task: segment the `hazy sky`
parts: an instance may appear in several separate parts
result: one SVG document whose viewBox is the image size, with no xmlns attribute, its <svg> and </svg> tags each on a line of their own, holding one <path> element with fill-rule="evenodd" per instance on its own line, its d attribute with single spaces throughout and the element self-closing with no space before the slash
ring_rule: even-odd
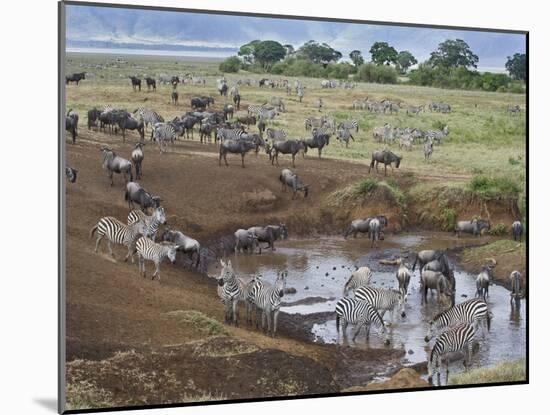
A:
<svg viewBox="0 0 550 415">
<path fill-rule="evenodd" d="M 480 58 L 478 68 L 503 69 L 506 57 L 518 53 L 525 53 L 525 36 L 517 34 L 392 26 L 311 21 L 189 13 L 68 5 L 67 10 L 67 41 L 92 40 L 109 41 L 115 43 L 154 44 L 231 48 L 236 50 L 243 44 L 255 39 L 266 40 L 273 40 L 298 47 L 309 40 L 325 42 L 342 53 L 346 58 L 351 50 L 359 49 L 369 61 L 369 49 L 375 41 L 386 41 L 398 50 L 410 50 L 420 62 L 428 58 L 431 51 L 435 50 L 438 44 L 446 39 L 464 39 Z"/>
</svg>

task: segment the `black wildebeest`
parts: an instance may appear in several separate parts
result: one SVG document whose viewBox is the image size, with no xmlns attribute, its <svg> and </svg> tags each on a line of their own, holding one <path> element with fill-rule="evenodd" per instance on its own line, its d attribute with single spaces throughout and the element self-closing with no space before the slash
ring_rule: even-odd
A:
<svg viewBox="0 0 550 415">
<path fill-rule="evenodd" d="M 143 147 L 146 143 L 139 142 L 137 143 L 136 143 L 133 150 L 132 149 L 131 157 L 134 167 L 136 174 L 136 178 L 139 179 L 142 177 L 142 163 L 144 158 Z"/>
<path fill-rule="evenodd" d="M 138 78 L 134 76 L 129 76 L 129 78 L 130 78 L 133 90 L 136 91 L 136 87 L 140 92 L 141 90 L 141 79 Z"/>
<path fill-rule="evenodd" d="M 476 236 L 480 236 L 483 229 L 490 229 L 490 223 L 488 220 L 478 219 L 473 219 L 469 221 L 458 221 L 455 227 L 454 231 L 457 237 L 460 237 L 460 232 L 470 233 Z"/>
<path fill-rule="evenodd" d="M 116 155 L 115 152 L 106 147 L 102 147 L 100 150 L 103 154 L 103 168 L 108 170 L 109 178 L 111 182 L 111 187 L 113 184 L 113 172 L 118 174 L 122 173 L 126 184 L 127 180 L 127 174 L 131 182 L 133 180 L 132 169 L 132 163 L 125 159 Z"/>
<path fill-rule="evenodd" d="M 273 251 L 275 250 L 274 246 L 274 242 L 279 239 L 286 239 L 288 236 L 288 231 L 286 225 L 282 223 L 278 225 L 269 225 L 264 227 L 258 226 L 252 227 L 247 230 L 256 235 L 259 243 L 267 243 L 269 248 Z M 261 245 L 258 244 L 260 254 L 261 252 Z"/>
<path fill-rule="evenodd" d="M 126 113 L 125 116 L 118 119 L 117 122 L 118 127 L 122 130 L 123 142 L 125 141 L 125 134 L 126 130 L 136 130 L 139 134 L 141 140 L 144 140 L 144 125 L 143 120 L 139 120 L 139 121 L 134 118 L 128 113 Z"/>
<path fill-rule="evenodd" d="M 200 261 L 200 243 L 196 240 L 185 235 L 182 232 L 169 229 L 166 229 L 161 236 L 161 241 L 171 242 L 178 246 L 177 252 L 182 252 L 188 255 L 192 262 L 193 260 L 193 256 L 196 256 L 193 265 L 198 268 Z"/>
<path fill-rule="evenodd" d="M 77 113 L 71 109 L 68 110 L 66 117 L 66 122 L 65 127 L 66 131 L 71 132 L 72 142 L 74 144 L 76 139 L 78 126 L 78 122 L 79 118 L 78 113 Z"/>
<path fill-rule="evenodd" d="M 523 227 L 520 221 L 515 221 L 512 225 L 512 236 L 514 241 L 521 241 L 523 231 Z"/>
<path fill-rule="evenodd" d="M 247 152 L 256 148 L 256 144 L 254 141 L 244 140 L 225 140 L 220 144 L 219 153 L 219 167 L 221 165 L 222 156 L 227 167 L 228 163 L 226 157 L 228 153 L 241 154 L 242 163 L 242 167 L 245 168 L 244 162 L 244 158 Z"/>
<path fill-rule="evenodd" d="M 294 174 L 291 170 L 287 169 L 283 169 L 279 177 L 279 180 L 282 184 L 282 191 L 286 192 L 286 186 L 290 187 L 293 191 L 292 199 L 296 198 L 298 192 L 300 191 L 304 193 L 304 198 L 307 198 L 309 191 L 309 185 L 303 184 L 296 174 Z"/>
<path fill-rule="evenodd" d="M 277 166 L 279 165 L 278 160 L 278 153 L 287 154 L 291 154 L 292 158 L 292 166 L 295 167 L 295 157 L 297 153 L 301 150 L 305 150 L 306 146 L 303 140 L 287 140 L 285 141 L 277 141 L 273 143 L 273 155 L 271 159 L 271 165 L 275 162 Z"/>
<path fill-rule="evenodd" d="M 160 207 L 160 202 L 161 200 L 159 196 L 154 196 L 150 193 L 145 190 L 140 184 L 136 182 L 131 181 L 126 184 L 126 189 L 124 195 L 124 199 L 128 202 L 128 206 L 129 210 L 134 210 L 134 203 L 140 204 L 140 209 L 146 213 L 148 208 L 156 208 Z"/>
<path fill-rule="evenodd" d="M 145 78 L 148 90 L 153 89 L 153 91 L 156 91 L 156 80 L 150 77 L 147 77 Z"/>
<path fill-rule="evenodd" d="M 369 175 L 372 168 L 375 167 L 378 174 L 378 164 L 383 162 L 384 166 L 384 175 L 387 176 L 387 164 L 393 169 L 392 163 L 395 163 L 395 168 L 399 168 L 400 163 L 402 159 L 402 157 L 396 155 L 392 152 L 388 150 L 381 151 L 376 151 L 372 153 L 371 163 L 369 167 Z"/>
<path fill-rule="evenodd" d="M 97 122 L 100 118 L 101 112 L 100 110 L 94 107 L 93 109 L 88 110 L 87 117 L 87 125 L 89 130 L 93 127 L 97 127 Z"/>
<path fill-rule="evenodd" d="M 85 76 L 85 72 L 80 72 L 82 73 L 76 73 L 69 75 L 66 76 L 66 84 L 68 84 L 71 82 L 75 82 L 77 86 L 78 85 L 80 81 L 86 79 Z"/>
</svg>

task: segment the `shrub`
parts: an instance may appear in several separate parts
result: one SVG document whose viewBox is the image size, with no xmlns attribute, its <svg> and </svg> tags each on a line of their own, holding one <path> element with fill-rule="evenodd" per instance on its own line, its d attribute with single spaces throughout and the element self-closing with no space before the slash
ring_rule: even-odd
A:
<svg viewBox="0 0 550 415">
<path fill-rule="evenodd" d="M 442 230 L 446 231 L 450 231 L 454 230 L 456 222 L 457 216 L 455 210 L 451 208 L 444 208 L 441 212 L 439 219 L 440 219 Z"/>
<path fill-rule="evenodd" d="M 371 178 L 369 178 L 362 181 L 357 184 L 353 192 L 357 195 L 367 195 L 378 187 L 378 183 L 375 179 Z"/>
<path fill-rule="evenodd" d="M 220 63 L 219 68 L 220 71 L 226 73 L 236 73 L 240 69 L 241 63 L 240 59 L 236 56 L 231 56 Z"/>
<path fill-rule="evenodd" d="M 469 190 L 485 200 L 498 199 L 503 197 L 512 198 L 518 198 L 521 189 L 518 184 L 511 179 L 506 177 L 490 177 L 483 175 L 478 175 L 473 177 L 468 185 Z"/>
<path fill-rule="evenodd" d="M 397 83 L 398 78 L 398 74 L 395 68 L 391 66 L 385 65 L 376 65 L 372 63 L 367 63 L 369 64 L 364 64 L 359 67 L 356 77 L 356 79 L 360 81 L 377 83 L 386 84 L 393 84 Z"/>
<path fill-rule="evenodd" d="M 496 236 L 501 236 L 505 235 L 509 233 L 508 227 L 504 224 L 503 223 L 499 223 L 496 225 L 492 226 L 490 230 L 489 229 L 488 234 Z"/>
</svg>

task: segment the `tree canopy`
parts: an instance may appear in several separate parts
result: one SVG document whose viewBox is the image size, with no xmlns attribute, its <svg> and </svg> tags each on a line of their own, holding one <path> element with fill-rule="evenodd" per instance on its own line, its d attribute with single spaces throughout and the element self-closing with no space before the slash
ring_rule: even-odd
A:
<svg viewBox="0 0 550 415">
<path fill-rule="evenodd" d="M 395 64 L 397 60 L 398 54 L 396 49 L 385 42 L 375 42 L 372 46 L 369 51 L 371 55 L 372 62 L 378 65 L 387 64 L 385 65 Z"/>
<path fill-rule="evenodd" d="M 331 47 L 325 43 L 319 43 L 313 40 L 310 40 L 300 47 L 297 52 L 299 56 L 307 59 L 314 63 L 322 64 L 325 66 L 331 62 L 336 62 L 342 58 L 342 54 Z"/>
<path fill-rule="evenodd" d="M 255 47 L 253 54 L 256 62 L 260 63 L 266 69 L 270 68 L 273 64 L 279 61 L 285 57 L 286 53 L 286 50 L 280 43 L 270 40 L 259 42 Z"/>
<path fill-rule="evenodd" d="M 527 67 L 526 54 L 515 53 L 512 57 L 507 57 L 507 61 L 505 66 L 509 74 L 513 79 L 526 81 L 527 75 Z"/>
<path fill-rule="evenodd" d="M 453 40 L 449 39 L 439 44 L 439 45 L 437 50 L 431 53 L 428 63 L 434 67 L 450 68 L 455 67 L 462 67 L 467 68 L 472 67 L 477 68 L 477 64 L 479 60 L 479 57 L 473 53 L 469 46 L 464 40 L 459 39 Z"/>
<path fill-rule="evenodd" d="M 358 67 L 364 63 L 364 59 L 360 51 L 358 50 L 354 50 L 350 52 L 349 56 L 351 60 L 356 67 Z"/>
<path fill-rule="evenodd" d="M 238 52 L 238 56 L 242 58 L 244 62 L 250 64 L 254 63 L 254 54 L 256 46 L 262 42 L 259 40 L 255 40 L 241 46 Z"/>
<path fill-rule="evenodd" d="M 405 74 L 410 67 L 418 63 L 417 59 L 413 56 L 411 52 L 410 52 L 406 50 L 404 51 L 400 51 L 397 57 L 397 65 L 396 63 L 397 68 L 401 74 Z"/>
</svg>

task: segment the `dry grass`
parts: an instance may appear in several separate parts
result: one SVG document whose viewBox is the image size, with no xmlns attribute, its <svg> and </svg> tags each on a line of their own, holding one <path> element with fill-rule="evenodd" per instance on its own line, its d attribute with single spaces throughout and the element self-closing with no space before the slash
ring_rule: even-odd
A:
<svg viewBox="0 0 550 415">
<path fill-rule="evenodd" d="M 490 367 L 474 369 L 460 374 L 450 374 L 448 385 L 454 385 L 477 384 L 485 383 L 512 382 L 522 381 L 526 380 L 526 363 L 524 359 L 514 361 L 502 362 Z"/>
</svg>

